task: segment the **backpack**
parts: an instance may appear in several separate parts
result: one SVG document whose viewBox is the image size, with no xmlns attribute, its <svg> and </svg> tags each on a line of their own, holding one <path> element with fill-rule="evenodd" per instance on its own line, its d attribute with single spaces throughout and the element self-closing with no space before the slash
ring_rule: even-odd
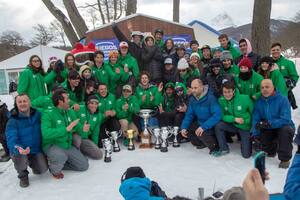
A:
<svg viewBox="0 0 300 200">
<path fill-rule="evenodd" d="M 166 194 L 161 188 L 158 184 L 157 182 L 153 181 L 151 181 L 151 189 L 150 196 L 154 196 L 159 197 L 167 198 L 167 195 Z"/>
</svg>

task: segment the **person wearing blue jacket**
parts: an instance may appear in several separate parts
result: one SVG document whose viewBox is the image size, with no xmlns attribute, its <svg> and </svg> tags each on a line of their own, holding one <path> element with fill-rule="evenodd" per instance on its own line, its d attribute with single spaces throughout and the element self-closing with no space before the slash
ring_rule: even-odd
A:
<svg viewBox="0 0 300 200">
<path fill-rule="evenodd" d="M 181 125 L 181 135 L 186 138 L 189 137 L 192 144 L 197 146 L 201 146 L 201 143 L 208 147 L 211 153 L 219 149 L 218 147 L 214 132 L 214 128 L 217 123 L 221 120 L 222 115 L 221 108 L 217 100 L 213 94 L 209 92 L 208 86 L 205 80 L 199 79 L 194 79 L 191 84 L 192 90 L 193 95 L 189 98 L 189 105 L 183 121 Z M 188 133 L 188 129 L 193 121 L 195 117 L 197 120 L 197 128 L 195 132 L 191 131 Z"/>
<path fill-rule="evenodd" d="M 9 152 L 20 180 L 20 187 L 29 187 L 29 181 L 28 176 L 29 172 L 27 170 L 28 165 L 31 167 L 34 174 L 41 174 L 46 172 L 48 168 L 46 159 L 41 150 L 41 113 L 34 109 L 30 107 L 30 100 L 28 94 L 19 94 L 16 98 L 15 107 L 12 111 L 9 119 L 7 123 L 6 130 L 7 143 L 9 150 Z"/>
<path fill-rule="evenodd" d="M 275 157 L 277 151 L 280 162 L 279 168 L 288 168 L 289 166 L 293 148 L 292 143 L 293 137 L 295 130 L 294 124 L 291 118 L 291 113 L 290 104 L 287 98 L 281 95 L 280 92 L 276 91 L 272 82 L 270 79 L 264 79 L 261 84 L 261 92 L 262 96 L 256 101 L 254 108 L 252 119 L 252 132 L 255 137 L 260 136 L 262 150 L 266 152 L 269 157 Z"/>
</svg>

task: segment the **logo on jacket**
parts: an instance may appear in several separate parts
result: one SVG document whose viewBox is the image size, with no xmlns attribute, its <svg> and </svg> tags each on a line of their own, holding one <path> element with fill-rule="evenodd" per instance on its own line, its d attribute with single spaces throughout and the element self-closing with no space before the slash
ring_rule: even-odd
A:
<svg viewBox="0 0 300 200">
<path fill-rule="evenodd" d="M 82 112 L 81 117 L 85 117 L 85 113 L 84 115 Z"/>
<path fill-rule="evenodd" d="M 95 117 L 93 117 L 93 121 L 96 122 L 97 118 Z"/>
<path fill-rule="evenodd" d="M 237 106 L 237 110 L 242 110 L 242 106 Z"/>
<path fill-rule="evenodd" d="M 285 66 L 281 66 L 281 69 L 284 70 L 285 68 Z"/>
<path fill-rule="evenodd" d="M 57 120 L 57 124 L 60 124 L 58 125 L 62 124 L 62 121 L 61 120 Z"/>
</svg>

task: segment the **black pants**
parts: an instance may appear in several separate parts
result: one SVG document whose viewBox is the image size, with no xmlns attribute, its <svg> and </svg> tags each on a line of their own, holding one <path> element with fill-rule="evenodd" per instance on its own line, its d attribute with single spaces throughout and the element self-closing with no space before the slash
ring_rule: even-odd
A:
<svg viewBox="0 0 300 200">
<path fill-rule="evenodd" d="M 0 133 L 0 142 L 3 147 L 4 151 L 6 155 L 9 155 L 9 151 L 7 146 L 7 142 L 5 133 Z"/>
<path fill-rule="evenodd" d="M 196 146 L 200 146 L 203 144 L 208 147 L 209 151 L 213 151 L 218 149 L 218 145 L 214 132 L 214 128 L 206 130 L 202 135 L 203 136 L 197 136 L 195 133 L 196 130 L 199 126 L 198 122 L 194 121 L 190 126 L 188 130 L 188 137 L 192 144 Z"/>
<path fill-rule="evenodd" d="M 270 155 L 278 153 L 278 156 L 279 160 L 284 161 L 288 161 L 292 158 L 292 154 L 293 144 L 292 146 L 293 136 L 295 131 L 292 127 L 288 126 L 284 126 L 282 127 L 277 129 L 267 130 L 261 130 L 261 138 L 262 150 L 266 152 L 266 153 Z"/>
<path fill-rule="evenodd" d="M 161 127 L 168 126 L 175 126 L 180 127 L 182 121 L 185 115 L 185 113 L 182 113 L 174 111 L 172 112 L 164 112 L 159 114 L 158 118 L 159 122 L 159 126 Z"/>
<path fill-rule="evenodd" d="M 102 139 L 108 138 L 107 133 L 106 135 L 106 130 L 110 132 L 113 131 L 119 131 L 121 128 L 121 126 L 117 118 L 115 117 L 109 117 L 109 118 L 105 120 L 105 122 L 101 124 L 99 136 L 99 140 L 98 145 L 100 147 L 102 147 Z"/>
</svg>

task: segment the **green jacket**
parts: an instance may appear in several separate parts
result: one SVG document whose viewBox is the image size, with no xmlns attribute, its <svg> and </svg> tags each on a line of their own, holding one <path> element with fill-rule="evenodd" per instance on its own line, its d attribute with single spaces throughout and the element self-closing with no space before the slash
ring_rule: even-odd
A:
<svg viewBox="0 0 300 200">
<path fill-rule="evenodd" d="M 47 95 L 47 91 L 46 86 L 43 75 L 39 73 L 34 73 L 34 72 L 28 65 L 21 73 L 19 79 L 19 81 L 17 90 L 18 94 L 25 93 L 30 97 L 30 100 L 33 100 L 40 96 L 44 96 Z"/>
<path fill-rule="evenodd" d="M 288 96 L 288 90 L 286 85 L 285 80 L 282 75 L 278 69 L 276 69 L 270 72 L 270 79 L 271 79 L 273 83 L 275 88 L 279 91 L 280 91 L 280 94 L 284 96 Z"/>
<path fill-rule="evenodd" d="M 123 97 L 123 96 L 118 99 L 116 103 L 116 107 L 117 117 L 119 119 L 125 119 L 130 123 L 132 122 L 132 118 L 133 114 L 137 114 L 138 113 L 140 109 L 140 104 L 139 106 L 138 101 L 136 97 L 137 96 L 132 95 L 127 99 Z M 123 106 L 127 103 L 129 106 L 127 111 L 123 110 Z"/>
<path fill-rule="evenodd" d="M 49 93 L 52 91 L 52 88 L 55 83 L 56 83 L 56 78 L 57 74 L 53 69 L 51 72 L 46 75 L 44 79 L 46 84 L 47 84 Z M 67 79 L 68 75 L 68 71 L 65 67 L 64 69 L 61 73 L 61 75 L 64 79 L 65 80 Z"/>
<path fill-rule="evenodd" d="M 129 73 L 125 73 L 123 67 L 118 63 L 117 63 L 113 65 L 109 62 L 107 63 L 106 63 L 104 67 L 108 74 L 110 78 L 108 88 L 109 88 L 109 92 L 115 94 L 116 89 L 117 85 L 124 85 L 128 79 L 129 77 Z M 120 73 L 118 75 L 115 71 L 117 67 L 118 68 L 120 69 Z"/>
<path fill-rule="evenodd" d="M 73 121 L 77 119 L 76 115 L 73 109 L 70 109 L 66 111 L 62 109 L 55 107 L 53 109 L 45 111 L 42 115 L 41 130 L 42 128 L 42 146 L 44 151 L 51 145 L 56 145 L 64 149 L 68 149 L 71 147 L 72 143 L 72 135 L 73 131 L 78 132 L 78 125 L 75 127 L 69 133 L 67 130 L 67 126 Z"/>
<path fill-rule="evenodd" d="M 221 46 L 222 51 L 226 50 L 230 51 L 231 55 L 232 55 L 233 59 L 234 60 L 240 56 L 241 55 L 239 49 L 233 46 L 233 45 L 229 40 L 228 44 L 228 48 L 226 49 L 225 49 L 222 47 Z"/>
<path fill-rule="evenodd" d="M 163 52 L 164 46 L 164 40 L 162 39 L 158 41 L 158 40 L 155 41 L 155 45 L 159 47 L 161 51 L 162 52 Z"/>
<path fill-rule="evenodd" d="M 159 105 L 160 104 L 161 96 L 161 92 L 158 91 L 158 87 L 155 85 L 150 84 L 148 88 L 144 89 L 141 85 L 138 85 L 136 89 L 136 96 L 141 109 L 153 109 Z M 145 101 L 142 101 L 142 96 L 145 95 L 146 95 Z M 151 100 L 151 96 L 155 97 Z"/>
<path fill-rule="evenodd" d="M 124 67 L 126 64 L 129 70 L 129 75 L 133 75 L 137 81 L 139 78 L 139 67 L 136 59 L 133 56 L 132 57 L 130 53 L 126 53 L 128 54 L 124 57 L 120 55 L 118 59 L 118 61 L 121 65 L 122 66 Z"/>
<path fill-rule="evenodd" d="M 280 56 L 280 58 L 274 62 L 278 65 L 280 71 L 282 74 L 284 78 L 290 78 L 297 82 L 299 78 L 299 76 L 296 69 L 294 62 L 288 59 L 283 56 Z"/>
<path fill-rule="evenodd" d="M 239 90 L 240 94 L 242 94 L 249 95 L 251 99 L 253 95 L 254 96 L 255 96 L 257 101 L 261 94 L 261 87 L 260 89 L 261 83 L 261 82 L 263 79 L 263 77 L 259 74 L 252 70 L 252 75 L 250 79 L 245 81 L 241 79 L 238 77 L 235 78 L 235 82 L 237 87 Z"/>
<path fill-rule="evenodd" d="M 111 110 L 115 111 L 115 107 L 116 99 L 114 95 L 110 93 L 108 93 L 106 97 L 102 97 L 101 95 L 97 94 L 96 94 L 99 100 L 99 112 L 105 114 L 106 111 Z"/>
<path fill-rule="evenodd" d="M 98 67 L 94 65 L 94 67 L 93 65 L 91 69 L 92 71 L 92 75 L 99 81 L 106 84 L 108 88 L 109 82 L 109 76 L 107 71 L 105 70 L 104 63 L 103 63 L 101 67 Z"/>
<path fill-rule="evenodd" d="M 226 71 L 225 72 L 224 67 L 223 69 L 224 73 L 229 74 L 230 74 L 234 77 L 238 77 L 240 72 L 240 70 L 238 66 L 234 64 Z"/>
<path fill-rule="evenodd" d="M 104 117 L 103 113 L 95 112 L 97 113 L 91 114 L 89 111 L 86 105 L 81 105 L 79 110 L 80 111 L 76 112 L 77 119 L 78 117 L 80 120 L 77 126 L 78 126 L 78 133 L 81 137 L 82 139 L 86 139 L 90 138 L 97 146 L 99 137 L 100 126 L 104 119 Z M 83 127 L 85 123 L 89 124 L 90 126 L 90 128 L 88 132 L 84 132 L 83 129 Z"/>
<path fill-rule="evenodd" d="M 77 103 L 78 104 L 84 104 L 84 89 L 83 87 L 79 95 L 77 97 L 75 90 L 73 90 L 69 87 L 68 86 L 68 80 L 66 80 L 66 81 L 62 83 L 63 88 L 66 90 L 69 96 L 70 102 L 70 106 L 72 106 Z"/>
<path fill-rule="evenodd" d="M 170 112 L 175 111 L 175 101 L 174 94 L 170 96 L 170 97 L 165 94 L 161 96 L 161 100 L 160 103 L 162 106 L 164 111 L 166 112 Z"/>
<path fill-rule="evenodd" d="M 242 95 L 237 92 L 236 91 L 234 97 L 230 100 L 229 101 L 224 98 L 224 96 L 219 97 L 219 101 L 222 111 L 222 119 L 224 122 L 231 123 L 236 127 L 243 130 L 250 130 L 251 128 L 251 118 L 253 110 L 253 103 L 251 99 L 250 99 L 248 95 Z M 243 118 L 244 122 L 243 124 L 239 124 L 235 122 L 235 118 Z"/>
<path fill-rule="evenodd" d="M 32 101 L 31 103 L 33 108 L 35 108 L 41 112 L 42 113 L 43 113 L 48 110 L 53 108 L 54 107 L 52 99 L 52 93 L 48 94 L 50 95 L 44 96 L 40 96 Z"/>
</svg>

